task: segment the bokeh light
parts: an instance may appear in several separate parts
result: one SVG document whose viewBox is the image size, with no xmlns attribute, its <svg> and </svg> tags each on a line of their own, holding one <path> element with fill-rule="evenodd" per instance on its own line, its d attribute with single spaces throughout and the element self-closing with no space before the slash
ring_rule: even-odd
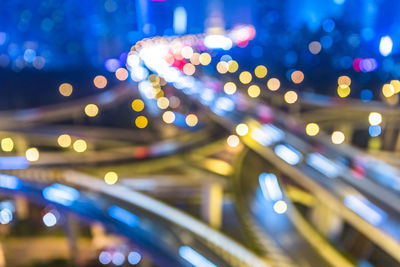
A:
<svg viewBox="0 0 400 267">
<path fill-rule="evenodd" d="M 284 99 L 286 103 L 291 104 L 295 103 L 298 99 L 298 96 L 296 92 L 294 91 L 287 91 L 284 95 Z"/>
<path fill-rule="evenodd" d="M 273 208 L 276 213 L 281 214 L 285 213 L 287 210 L 287 206 L 286 202 L 282 200 L 278 200 L 273 206 Z"/>
<path fill-rule="evenodd" d="M 250 87 L 249 85 L 248 91 L 248 95 L 253 98 L 255 98 L 259 96 L 261 92 L 260 87 L 256 85 L 251 85 Z"/>
<path fill-rule="evenodd" d="M 263 78 L 267 75 L 268 71 L 266 67 L 262 65 L 260 65 L 256 67 L 254 71 L 256 77 L 259 78 Z"/>
<path fill-rule="evenodd" d="M 105 88 L 107 84 L 107 80 L 106 77 L 102 76 L 103 75 L 99 75 L 95 77 L 93 81 L 94 85 L 99 89 L 101 89 Z"/>
<path fill-rule="evenodd" d="M 211 58 L 210 54 L 209 54 L 205 52 L 206 53 L 201 53 L 199 59 L 200 63 L 205 66 L 210 64 L 211 62 Z"/>
<path fill-rule="evenodd" d="M 227 82 L 226 84 L 225 82 L 224 88 L 224 92 L 229 95 L 231 95 L 235 93 L 237 89 L 236 84 L 232 82 Z"/>
<path fill-rule="evenodd" d="M 382 94 L 387 98 L 388 98 L 394 95 L 395 91 L 395 89 L 393 85 L 391 84 L 384 84 L 382 88 Z"/>
<path fill-rule="evenodd" d="M 342 144 L 345 140 L 345 136 L 343 132 L 339 131 L 334 131 L 331 136 L 331 140 L 333 144 Z"/>
<path fill-rule="evenodd" d="M 71 84 L 67 83 L 64 83 L 59 86 L 59 90 L 60 94 L 66 97 L 70 96 L 72 94 L 73 90 L 73 88 Z"/>
<path fill-rule="evenodd" d="M 183 67 L 183 72 L 187 75 L 193 75 L 195 73 L 196 69 L 194 65 L 190 63 L 186 63 Z"/>
<path fill-rule="evenodd" d="M 12 139 L 10 137 L 6 137 L 1 140 L 1 149 L 5 152 L 10 152 L 12 151 L 14 147 L 14 143 Z"/>
<path fill-rule="evenodd" d="M 85 152 L 87 149 L 87 145 L 86 141 L 82 139 L 80 139 L 76 140 L 73 144 L 73 148 L 76 152 L 81 153 Z"/>
<path fill-rule="evenodd" d="M 319 53 L 320 53 L 320 52 L 322 48 L 321 43 L 317 41 L 314 41 L 310 43 L 308 47 L 309 47 L 309 51 L 313 54 L 315 55 Z"/>
<path fill-rule="evenodd" d="M 115 184 L 118 180 L 118 175 L 117 173 L 113 171 L 111 171 L 107 172 L 104 176 L 104 179 L 105 183 L 111 185 Z"/>
<path fill-rule="evenodd" d="M 373 125 L 379 125 L 382 121 L 382 115 L 380 113 L 376 112 L 371 112 L 369 115 L 368 119 L 370 124 Z"/>
<path fill-rule="evenodd" d="M 344 98 L 348 96 L 349 96 L 349 95 L 351 91 L 350 87 L 346 86 L 345 87 L 339 86 L 338 85 L 337 92 L 338 96 L 342 98 Z"/>
<path fill-rule="evenodd" d="M 298 70 L 297 70 L 293 72 L 292 71 L 291 78 L 292 82 L 296 84 L 298 84 L 302 82 L 303 82 L 304 78 L 304 73 L 302 71 Z"/>
<path fill-rule="evenodd" d="M 135 119 L 135 123 L 136 127 L 141 128 L 139 129 L 145 128 L 148 124 L 148 119 L 144 116 L 139 116 Z"/>
<path fill-rule="evenodd" d="M 249 130 L 247 125 L 243 123 L 239 124 L 236 127 L 236 132 L 239 136 L 243 136 L 247 134 Z"/>
<path fill-rule="evenodd" d="M 310 136 L 315 136 L 319 133 L 320 129 L 319 125 L 315 123 L 308 123 L 306 126 L 306 134 Z"/>
<path fill-rule="evenodd" d="M 116 70 L 115 75 L 118 80 L 123 81 L 128 80 L 126 79 L 130 76 L 129 75 L 128 71 L 124 68 L 120 68 Z"/>
<path fill-rule="evenodd" d="M 237 147 L 239 145 L 240 141 L 239 137 L 236 135 L 230 135 L 229 137 L 228 135 L 227 142 L 228 146 L 233 147 Z"/>
<path fill-rule="evenodd" d="M 90 117 L 94 117 L 98 115 L 99 109 L 97 106 L 98 105 L 93 104 L 89 104 L 87 105 L 86 105 L 84 110 L 86 115 Z"/>
<path fill-rule="evenodd" d="M 25 153 L 25 156 L 27 160 L 32 162 L 40 160 L 39 159 L 39 150 L 37 148 L 33 147 L 28 149 L 27 149 Z"/>
<path fill-rule="evenodd" d="M 231 59 L 228 63 L 229 65 L 228 72 L 233 73 L 234 73 L 238 70 L 239 66 L 237 62 L 238 61 L 232 60 Z"/>
<path fill-rule="evenodd" d="M 239 78 L 240 82 L 244 84 L 247 84 L 251 82 L 252 78 L 252 77 L 251 73 L 247 71 L 244 71 L 240 73 Z"/>
<path fill-rule="evenodd" d="M 72 140 L 70 136 L 70 135 L 67 134 L 63 134 L 58 137 L 57 142 L 60 147 L 66 148 L 70 146 L 72 142 Z"/>
<path fill-rule="evenodd" d="M 216 67 L 217 71 L 221 74 L 223 74 L 227 73 L 229 68 L 229 64 L 228 63 L 224 61 L 219 61 L 221 62 L 218 62 Z"/>
<path fill-rule="evenodd" d="M 198 121 L 198 119 L 196 115 L 194 114 L 188 114 L 185 119 L 186 123 L 189 127 L 193 127 L 197 125 Z"/>
<path fill-rule="evenodd" d="M 175 120 L 175 116 L 174 112 L 170 111 L 167 111 L 163 113 L 162 118 L 164 122 L 170 124 L 174 122 Z"/>
<path fill-rule="evenodd" d="M 167 109 L 169 106 L 170 102 L 168 98 L 164 97 L 159 97 L 161 98 L 157 99 L 157 106 L 161 109 Z"/>
<path fill-rule="evenodd" d="M 144 102 L 140 99 L 136 99 L 132 101 L 131 106 L 134 111 L 139 112 L 143 110 L 144 108 Z"/>
<path fill-rule="evenodd" d="M 268 80 L 267 85 L 268 89 L 272 91 L 275 91 L 279 89 L 280 87 L 280 83 L 279 79 L 275 78 L 272 78 Z"/>
</svg>

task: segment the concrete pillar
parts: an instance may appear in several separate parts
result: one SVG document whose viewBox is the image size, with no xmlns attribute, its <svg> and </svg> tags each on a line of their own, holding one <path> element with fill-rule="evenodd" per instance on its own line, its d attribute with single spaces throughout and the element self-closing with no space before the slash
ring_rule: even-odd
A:
<svg viewBox="0 0 400 267">
<path fill-rule="evenodd" d="M 395 137 L 396 139 L 395 133 L 395 129 L 392 127 L 387 127 L 386 129 L 384 138 L 382 138 L 383 142 L 382 147 L 383 150 L 392 150 L 396 142 Z"/>
<path fill-rule="evenodd" d="M 14 148 L 18 156 L 25 156 L 25 153 L 28 147 L 28 145 L 26 139 L 22 136 L 18 135 L 14 137 L 13 136 L 14 142 Z"/>
<path fill-rule="evenodd" d="M 99 223 L 95 223 L 91 224 L 90 228 L 92 236 L 92 242 L 93 246 L 97 249 L 100 249 L 107 245 L 108 241 L 107 242 L 107 237 L 103 225 Z"/>
<path fill-rule="evenodd" d="M 20 195 L 16 195 L 14 199 L 15 201 L 16 210 L 16 214 L 18 219 L 24 219 L 28 217 L 29 215 L 29 205 L 27 200 L 25 196 Z"/>
<path fill-rule="evenodd" d="M 205 20 L 205 28 L 208 33 L 215 33 L 213 34 L 219 33 L 225 29 L 224 15 L 224 10 L 223 1 L 219 0 L 208 0 L 206 4 L 206 9 L 207 17 Z"/>
<path fill-rule="evenodd" d="M 311 212 L 311 220 L 318 230 L 322 233 L 327 237 L 333 239 L 337 237 L 341 233 L 343 226 L 343 220 L 332 210 L 321 202 L 316 201 L 314 206 Z"/>
<path fill-rule="evenodd" d="M 209 223 L 210 226 L 216 229 L 220 228 L 222 223 L 222 219 L 223 197 L 223 186 L 219 183 L 215 183 L 204 184 L 202 195 L 202 216 L 205 221 Z"/>
<path fill-rule="evenodd" d="M 400 151 L 400 133 L 398 130 L 397 132 L 397 136 L 394 138 L 396 138 L 395 145 L 395 151 Z"/>
<path fill-rule="evenodd" d="M 64 225 L 64 229 L 65 235 L 68 241 L 68 243 L 70 254 L 70 258 L 72 262 L 75 266 L 83 266 L 83 262 L 81 260 L 79 253 L 78 241 L 79 231 L 79 227 L 78 222 L 74 214 L 70 213 L 69 212 L 66 216 L 66 221 Z"/>
<path fill-rule="evenodd" d="M 353 126 L 349 123 L 344 123 L 339 126 L 339 130 L 342 131 L 345 136 L 345 143 L 349 143 L 350 144 L 352 143 L 353 131 L 354 131 Z"/>
</svg>

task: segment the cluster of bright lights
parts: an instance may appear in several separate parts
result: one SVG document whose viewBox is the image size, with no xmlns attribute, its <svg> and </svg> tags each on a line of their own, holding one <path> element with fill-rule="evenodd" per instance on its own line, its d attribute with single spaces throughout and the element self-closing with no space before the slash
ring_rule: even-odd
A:
<svg viewBox="0 0 400 267">
<path fill-rule="evenodd" d="M 348 97 L 351 91 L 350 87 L 351 83 L 351 78 L 347 76 L 340 76 L 338 79 L 338 85 L 337 92 L 339 97 L 343 98 Z"/>
<path fill-rule="evenodd" d="M 113 265 L 117 266 L 121 266 L 125 263 L 126 259 L 130 265 L 135 265 L 139 264 L 142 258 L 140 253 L 133 251 L 129 252 L 127 256 L 123 253 L 119 251 L 111 252 L 106 251 L 102 251 L 99 255 L 99 262 L 104 265 L 108 265 L 112 263 Z"/>
<path fill-rule="evenodd" d="M 283 199 L 283 193 L 279 185 L 278 179 L 277 178 L 274 174 L 270 173 L 263 173 L 259 175 L 259 182 L 261 190 L 265 199 L 272 202 L 272 206 L 274 211 L 279 214 L 282 214 L 286 212 L 288 207 L 287 208 L 287 204 Z"/>
<path fill-rule="evenodd" d="M 400 91 L 400 81 L 398 80 L 393 80 L 389 83 L 387 83 L 383 85 L 382 90 L 382 94 L 385 98 L 384 100 L 390 104 L 397 104 L 398 102 L 398 95 Z"/>
<path fill-rule="evenodd" d="M 376 137 L 380 135 L 382 131 L 382 129 L 380 125 L 382 122 L 382 116 L 380 113 L 376 112 L 371 112 L 369 115 L 368 119 L 370 124 L 368 131 L 371 137 Z"/>
</svg>

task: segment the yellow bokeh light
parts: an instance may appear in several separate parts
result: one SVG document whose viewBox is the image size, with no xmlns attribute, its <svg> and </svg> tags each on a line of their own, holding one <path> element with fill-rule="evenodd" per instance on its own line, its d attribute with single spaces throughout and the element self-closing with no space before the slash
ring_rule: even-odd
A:
<svg viewBox="0 0 400 267">
<path fill-rule="evenodd" d="M 338 85 L 337 92 L 339 97 L 343 98 L 347 97 L 350 93 L 351 91 L 350 87 L 346 86 L 347 87 L 339 86 Z"/>
<path fill-rule="evenodd" d="M 379 125 L 382 121 L 382 115 L 380 113 L 376 112 L 371 112 L 369 115 L 368 119 L 370 124 L 373 125 Z"/>
<path fill-rule="evenodd" d="M 237 62 L 238 61 L 232 60 L 231 60 L 228 62 L 229 66 L 228 70 L 230 73 L 234 73 L 238 70 L 239 66 Z"/>
<path fill-rule="evenodd" d="M 339 131 L 334 131 L 331 136 L 331 140 L 333 144 L 340 144 L 344 142 L 345 140 L 345 136 L 343 132 Z"/>
<path fill-rule="evenodd" d="M 196 69 L 194 65 L 190 63 L 186 63 L 183 67 L 183 72 L 187 75 L 193 75 L 195 73 Z"/>
<path fill-rule="evenodd" d="M 224 88 L 224 92 L 227 94 L 231 95 L 235 93 L 237 88 L 235 83 L 231 82 L 227 82 L 226 84 L 225 82 Z"/>
<path fill-rule="evenodd" d="M 160 78 L 159 76 L 155 74 L 151 74 L 150 76 L 149 74 L 148 80 L 152 83 L 153 87 L 155 85 L 159 85 L 160 83 Z"/>
<path fill-rule="evenodd" d="M 104 179 L 105 183 L 111 185 L 115 184 L 118 180 L 118 175 L 117 173 L 113 171 L 110 171 L 105 174 Z"/>
<path fill-rule="evenodd" d="M 67 134 L 63 134 L 59 136 L 57 140 L 58 145 L 64 148 L 65 148 L 70 146 L 72 142 L 72 140 L 70 136 L 70 135 Z"/>
<path fill-rule="evenodd" d="M 174 112 L 170 111 L 167 111 L 163 113 L 162 118 L 164 122 L 170 124 L 174 122 L 175 120 L 175 116 Z"/>
<path fill-rule="evenodd" d="M 262 65 L 260 65 L 256 67 L 254 71 L 256 77 L 259 78 L 263 78 L 267 75 L 268 71 L 266 67 Z"/>
<path fill-rule="evenodd" d="M 132 101 L 131 106 L 134 111 L 139 112 L 143 110 L 144 108 L 144 102 L 140 99 L 136 99 Z"/>
<path fill-rule="evenodd" d="M 72 94 L 73 90 L 73 88 L 71 84 L 67 83 L 64 83 L 59 86 L 59 90 L 60 94 L 66 97 L 70 96 Z"/>
<path fill-rule="evenodd" d="M 294 91 L 287 91 L 284 95 L 284 99 L 286 103 L 291 104 L 295 103 L 298 99 L 298 94 Z"/>
<path fill-rule="evenodd" d="M 128 77 L 129 75 L 128 71 L 124 68 L 120 68 L 116 70 L 115 75 L 117 79 L 121 81 L 125 81 Z"/>
<path fill-rule="evenodd" d="M 209 65 L 211 62 L 211 55 L 205 52 L 201 54 L 200 55 L 199 60 L 202 65 Z"/>
<path fill-rule="evenodd" d="M 107 80 L 106 77 L 102 76 L 103 75 L 99 75 L 94 78 L 93 82 L 95 86 L 96 87 L 100 89 L 101 89 L 105 88 L 107 84 Z"/>
<path fill-rule="evenodd" d="M 244 84 L 247 84 L 251 82 L 252 78 L 252 77 L 251 73 L 247 71 L 244 71 L 240 73 L 239 78 L 240 82 Z"/>
<path fill-rule="evenodd" d="M 193 127 L 197 125 L 198 121 L 198 119 L 196 115 L 194 114 L 188 114 L 185 119 L 187 125 L 191 127 Z"/>
<path fill-rule="evenodd" d="M 306 134 L 310 136 L 315 136 L 319 133 L 320 129 L 319 125 L 315 123 L 308 123 L 306 126 Z"/>
<path fill-rule="evenodd" d="M 227 73 L 229 68 L 229 64 L 228 63 L 224 61 L 219 61 L 216 67 L 216 68 L 219 73 L 223 74 Z"/>
<path fill-rule="evenodd" d="M 169 99 L 165 97 L 160 97 L 157 101 L 157 106 L 161 109 L 167 109 L 169 105 Z"/>
<path fill-rule="evenodd" d="M 398 80 L 393 80 L 389 83 L 393 86 L 394 90 L 395 95 L 396 94 L 400 92 L 400 81 Z"/>
<path fill-rule="evenodd" d="M 14 147 L 14 143 L 12 139 L 8 137 L 7 138 L 3 138 L 1 141 L 1 148 L 4 152 L 8 152 L 12 151 Z"/>
<path fill-rule="evenodd" d="M 239 137 L 236 135 L 231 135 L 227 138 L 227 142 L 228 146 L 233 147 L 237 147 L 239 145 L 240 141 Z"/>
<path fill-rule="evenodd" d="M 94 117 L 98 114 L 99 110 L 100 109 L 96 106 L 98 105 L 92 104 L 88 104 L 87 106 L 86 104 L 84 111 L 86 115 L 90 117 Z"/>
<path fill-rule="evenodd" d="M 384 101 L 390 105 L 397 105 L 399 102 L 399 95 L 397 94 L 393 95 L 391 97 L 385 98 L 384 97 Z"/>
<path fill-rule="evenodd" d="M 28 161 L 38 161 L 39 157 L 39 150 L 37 148 L 33 147 L 28 149 L 27 149 L 25 153 L 25 156 Z"/>
<path fill-rule="evenodd" d="M 144 116 L 139 116 L 135 119 L 135 123 L 136 127 L 141 128 L 139 129 L 145 128 L 148 124 L 148 119 Z"/>
<path fill-rule="evenodd" d="M 286 212 L 287 210 L 287 205 L 285 201 L 281 200 L 280 200 L 276 202 L 273 206 L 274 211 L 279 214 L 282 214 Z"/>
<path fill-rule="evenodd" d="M 190 59 L 190 62 L 194 65 L 199 65 L 200 63 L 200 54 L 198 53 L 194 53 Z"/>
<path fill-rule="evenodd" d="M 87 147 L 87 145 L 86 141 L 82 139 L 80 139 L 76 140 L 73 144 L 73 149 L 77 152 L 81 153 L 85 151 L 86 151 Z"/>
<path fill-rule="evenodd" d="M 240 125 L 239 123 L 236 127 L 236 132 L 239 136 L 243 136 L 247 134 L 249 129 L 248 130 L 248 126 L 246 124 L 242 123 Z"/>
<path fill-rule="evenodd" d="M 248 91 L 248 95 L 253 98 L 255 98 L 259 96 L 261 92 L 260 87 L 256 85 L 251 85 L 250 87 L 249 85 Z"/>
<path fill-rule="evenodd" d="M 343 75 L 345 76 L 340 76 L 338 79 L 338 85 L 341 87 L 349 87 L 351 84 L 351 78 L 348 76 L 347 76 Z"/>
<path fill-rule="evenodd" d="M 190 59 L 193 55 L 193 50 L 190 46 L 186 46 L 182 48 L 181 53 L 182 57 L 186 59 Z"/>
<path fill-rule="evenodd" d="M 294 71 L 291 75 L 291 79 L 293 83 L 298 84 L 302 82 L 303 82 L 304 78 L 304 73 L 302 71 L 298 70 Z"/>
<path fill-rule="evenodd" d="M 275 78 L 272 78 L 268 80 L 267 85 L 268 89 L 272 91 L 275 91 L 279 89 L 280 87 L 280 83 L 279 79 Z"/>
<path fill-rule="evenodd" d="M 382 88 L 382 92 L 384 96 L 388 98 L 394 95 L 395 91 L 395 89 L 393 85 L 391 84 L 384 84 L 384 86 Z"/>
</svg>

